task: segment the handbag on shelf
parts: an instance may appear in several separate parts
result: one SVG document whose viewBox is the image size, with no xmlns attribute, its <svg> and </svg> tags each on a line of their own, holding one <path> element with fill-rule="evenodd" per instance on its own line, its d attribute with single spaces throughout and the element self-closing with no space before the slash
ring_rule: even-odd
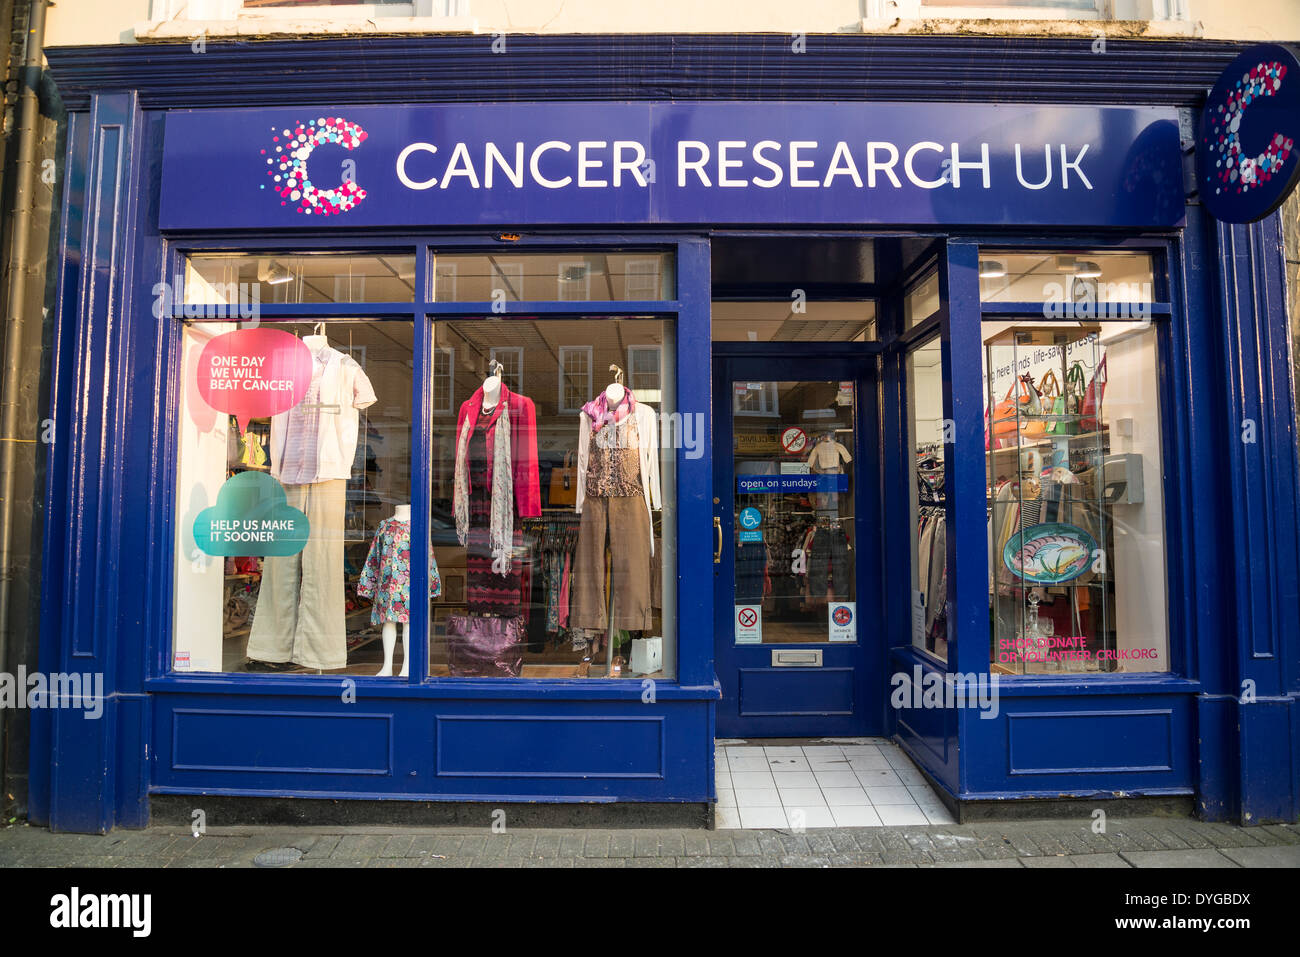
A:
<svg viewBox="0 0 1300 957">
<path fill-rule="evenodd" d="M 1042 417 L 1044 411 L 1039 390 L 1035 387 L 1032 377 L 1027 374 L 1020 377 L 1021 392 L 1020 401 L 1024 407 L 1021 414 L 1021 421 L 1019 431 L 1021 435 L 1032 438 L 1036 438 L 1045 434 L 1047 429 L 1047 423 Z"/>
<path fill-rule="evenodd" d="M 576 504 L 576 469 L 572 464 L 573 452 L 569 451 L 565 455 L 562 466 L 553 467 L 551 471 L 550 483 L 547 502 L 549 506 Z"/>
<path fill-rule="evenodd" d="M 1107 376 L 1107 368 L 1106 357 L 1103 356 L 1088 386 L 1081 405 L 1081 417 L 1080 426 L 1085 433 L 1099 430 L 1099 422 L 1098 413 L 1103 399 Z"/>
<path fill-rule="evenodd" d="M 1018 403 L 1013 399 L 1017 383 L 1013 382 L 1003 400 L 995 404 L 993 411 L 992 424 L 992 434 L 996 436 L 1002 436 L 1013 434 L 1017 431 L 1017 419 L 1019 414 Z"/>
<path fill-rule="evenodd" d="M 1071 415 L 1076 415 L 1080 414 L 1083 399 L 1086 388 L 1086 377 L 1082 363 L 1075 361 L 1067 372 L 1064 392 L 1065 412 Z"/>
<path fill-rule="evenodd" d="M 522 617 L 495 617 L 455 614 L 448 617 L 445 631 L 447 642 L 449 672 L 451 676 L 466 677 L 518 677 L 521 671 L 525 646 L 523 639 L 524 630 Z"/>
<path fill-rule="evenodd" d="M 1045 410 L 1050 416 L 1045 431 L 1048 435 L 1059 436 L 1075 434 L 1078 430 L 1077 407 L 1074 412 L 1070 412 L 1067 405 L 1068 401 L 1053 370 L 1049 370 L 1042 378 L 1040 385 Z"/>
</svg>

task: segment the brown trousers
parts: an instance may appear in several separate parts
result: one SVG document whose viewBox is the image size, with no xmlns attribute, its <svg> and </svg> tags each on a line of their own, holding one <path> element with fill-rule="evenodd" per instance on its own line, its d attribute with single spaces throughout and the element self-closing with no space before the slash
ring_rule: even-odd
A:
<svg viewBox="0 0 1300 957">
<path fill-rule="evenodd" d="M 265 558 L 258 600 L 246 651 L 248 657 L 259 661 L 281 663 L 290 661 L 313 669 L 330 670 L 342 668 L 347 665 L 346 616 L 344 586 L 344 529 L 346 505 L 346 480 L 338 479 L 309 484 L 284 486 L 287 504 L 306 513 L 311 531 L 305 548 L 298 555 Z"/>
<path fill-rule="evenodd" d="M 610 592 L 614 613 L 613 628 L 630 630 L 649 630 L 653 628 L 653 613 L 651 607 L 651 546 L 649 518 L 643 495 L 639 492 L 633 496 L 604 498 L 587 497 L 584 503 L 575 553 L 569 627 L 605 631 L 608 625 L 608 611 L 605 598 L 605 554 L 607 541 L 610 554 Z"/>
</svg>

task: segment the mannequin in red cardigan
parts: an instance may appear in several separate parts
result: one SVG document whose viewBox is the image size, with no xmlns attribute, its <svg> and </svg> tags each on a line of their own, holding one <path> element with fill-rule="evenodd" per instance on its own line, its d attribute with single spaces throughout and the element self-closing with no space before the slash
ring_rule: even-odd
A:
<svg viewBox="0 0 1300 957">
<path fill-rule="evenodd" d="M 506 409 L 509 415 L 511 472 L 513 483 L 514 542 L 517 548 L 521 543 L 519 519 L 541 516 L 540 491 L 535 404 L 529 398 L 512 392 L 495 376 L 490 376 L 459 409 L 456 432 L 458 438 L 468 422 L 469 438 L 465 452 L 467 461 L 456 465 L 467 470 L 470 524 L 467 544 L 467 568 L 466 597 L 470 614 L 523 615 L 523 592 L 525 585 L 522 563 L 513 561 L 505 575 L 493 570 L 493 557 L 488 539 L 496 426 L 502 409 Z"/>
</svg>

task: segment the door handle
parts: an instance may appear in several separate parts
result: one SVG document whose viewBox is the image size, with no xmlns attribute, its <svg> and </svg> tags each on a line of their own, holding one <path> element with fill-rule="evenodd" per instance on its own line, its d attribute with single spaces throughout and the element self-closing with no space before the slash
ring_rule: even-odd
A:
<svg viewBox="0 0 1300 957">
<path fill-rule="evenodd" d="M 714 564 L 721 564 L 721 558 L 723 541 L 721 521 L 716 515 L 713 519 L 715 535 L 715 539 Z"/>
</svg>

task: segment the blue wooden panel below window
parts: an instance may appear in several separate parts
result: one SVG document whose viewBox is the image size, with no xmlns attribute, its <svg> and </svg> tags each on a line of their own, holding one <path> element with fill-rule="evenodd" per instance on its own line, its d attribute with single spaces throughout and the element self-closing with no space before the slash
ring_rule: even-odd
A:
<svg viewBox="0 0 1300 957">
<path fill-rule="evenodd" d="M 393 767 L 391 714 L 335 714 L 321 712 L 266 710 L 218 710 L 176 709 L 172 714 L 170 767 L 176 770 L 266 772 L 289 772 L 311 774 L 392 774 Z"/>
<path fill-rule="evenodd" d="M 435 772 L 440 777 L 468 776 L 491 777 L 664 777 L 664 719 L 657 715 L 621 718 L 604 716 L 562 718 L 543 715 L 500 716 L 496 715 L 443 716 L 436 719 Z"/>
<path fill-rule="evenodd" d="M 1173 713 L 1171 709 L 1094 712 L 1083 710 L 1041 714 L 1025 713 L 1008 715 L 1008 774 L 1031 775 L 1128 771 L 1173 771 Z"/>
<path fill-rule="evenodd" d="M 739 711 L 742 716 L 778 716 L 851 715 L 854 709 L 855 668 L 781 668 L 742 668 L 739 672 Z"/>
</svg>

